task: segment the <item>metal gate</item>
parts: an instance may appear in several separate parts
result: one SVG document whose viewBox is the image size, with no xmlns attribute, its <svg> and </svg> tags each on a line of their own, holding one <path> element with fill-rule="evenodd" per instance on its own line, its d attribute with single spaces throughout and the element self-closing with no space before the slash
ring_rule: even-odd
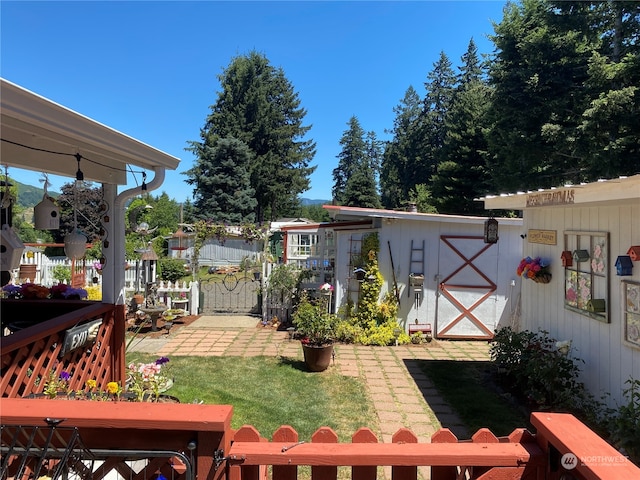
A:
<svg viewBox="0 0 640 480">
<path fill-rule="evenodd" d="M 494 330 L 498 322 L 495 301 L 488 301 L 496 291 L 497 267 L 497 248 L 492 244 L 485 244 L 483 236 L 441 235 L 439 256 L 439 280 L 436 313 L 436 338 L 463 339 L 492 339 Z"/>
<path fill-rule="evenodd" d="M 261 284 L 259 279 L 255 279 L 254 276 L 243 272 L 238 273 L 229 273 L 221 278 L 214 278 L 200 282 L 200 313 L 204 315 L 211 315 L 228 313 L 245 314 L 260 314 L 260 308 L 259 297 L 261 290 Z"/>
</svg>

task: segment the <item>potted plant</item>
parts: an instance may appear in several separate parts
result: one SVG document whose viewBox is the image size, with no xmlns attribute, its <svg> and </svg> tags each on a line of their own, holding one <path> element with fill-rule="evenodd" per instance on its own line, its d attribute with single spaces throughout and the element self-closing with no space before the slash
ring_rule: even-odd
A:
<svg viewBox="0 0 640 480">
<path fill-rule="evenodd" d="M 333 356 L 333 342 L 335 335 L 335 328 L 337 320 L 336 315 L 327 312 L 327 306 L 326 302 L 313 303 L 305 294 L 299 304 L 293 316 L 293 323 L 300 339 L 303 351 L 305 363 L 310 371 L 317 372 L 323 371 L 327 369 Z"/>
</svg>

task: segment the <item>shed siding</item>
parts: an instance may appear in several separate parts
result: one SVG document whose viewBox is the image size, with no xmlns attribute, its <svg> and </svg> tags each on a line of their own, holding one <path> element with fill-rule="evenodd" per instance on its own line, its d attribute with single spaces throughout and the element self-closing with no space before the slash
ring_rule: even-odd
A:
<svg viewBox="0 0 640 480">
<path fill-rule="evenodd" d="M 572 340 L 572 355 L 583 360 L 582 372 L 583 379 L 590 390 L 597 398 L 603 393 L 610 393 L 609 404 L 623 403 L 622 388 L 629 377 L 640 378 L 640 350 L 624 342 L 622 280 L 640 281 L 640 264 L 635 262 L 632 276 L 621 277 L 616 275 L 615 262 L 617 256 L 626 254 L 629 247 L 640 242 L 640 205 L 637 201 L 620 205 L 536 208 L 528 209 L 525 218 L 525 229 L 557 230 L 558 245 L 550 246 L 525 242 L 523 255 L 546 257 L 551 260 L 552 280 L 550 284 L 542 285 L 522 279 L 522 328 L 534 331 L 540 329 L 548 331 L 551 336 L 559 340 Z M 566 230 L 609 233 L 608 271 L 609 281 L 608 311 L 610 324 L 564 309 L 564 271 L 560 259 Z"/>
</svg>

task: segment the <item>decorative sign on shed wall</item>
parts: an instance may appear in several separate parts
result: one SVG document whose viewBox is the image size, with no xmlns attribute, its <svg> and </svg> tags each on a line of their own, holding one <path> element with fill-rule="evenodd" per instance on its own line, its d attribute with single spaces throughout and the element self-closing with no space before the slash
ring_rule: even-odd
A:
<svg viewBox="0 0 640 480">
<path fill-rule="evenodd" d="M 529 243 L 533 243 L 549 245 L 557 245 L 557 230 L 547 230 L 529 229 L 527 234 L 527 238 Z"/>
</svg>

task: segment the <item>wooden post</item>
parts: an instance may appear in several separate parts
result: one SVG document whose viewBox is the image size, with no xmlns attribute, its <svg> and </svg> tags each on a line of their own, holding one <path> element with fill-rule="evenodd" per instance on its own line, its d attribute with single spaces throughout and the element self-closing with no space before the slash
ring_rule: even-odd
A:
<svg viewBox="0 0 640 480">
<path fill-rule="evenodd" d="M 417 476 L 417 466 L 396 466 L 392 468 L 392 480 L 416 480 Z M 418 443 L 418 438 L 411 430 L 404 428 L 400 428 L 392 437 L 392 443 Z"/>
</svg>

